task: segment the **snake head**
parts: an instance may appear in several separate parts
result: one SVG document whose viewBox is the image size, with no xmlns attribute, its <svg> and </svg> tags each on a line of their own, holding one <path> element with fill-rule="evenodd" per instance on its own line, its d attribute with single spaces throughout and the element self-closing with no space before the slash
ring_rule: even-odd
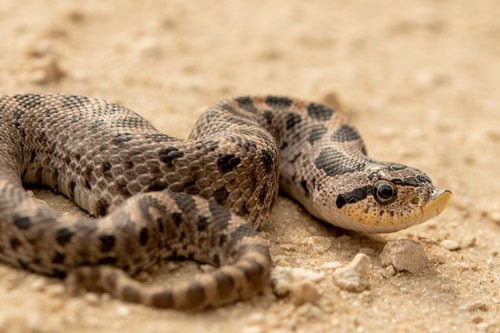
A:
<svg viewBox="0 0 500 333">
<path fill-rule="evenodd" d="M 423 222 L 437 215 L 443 211 L 451 197 L 451 191 L 438 189 L 427 175 L 419 170 L 399 164 L 389 163 L 374 162 L 363 171 L 357 173 L 357 181 L 341 186 L 339 192 L 330 200 L 334 200 L 333 207 L 338 212 L 332 212 L 332 206 L 330 201 L 328 209 L 324 201 L 323 209 L 319 209 L 317 216 L 338 226 L 348 229 L 370 233 L 377 233 L 394 232 Z M 323 194 L 323 198 L 327 197 Z"/>
</svg>

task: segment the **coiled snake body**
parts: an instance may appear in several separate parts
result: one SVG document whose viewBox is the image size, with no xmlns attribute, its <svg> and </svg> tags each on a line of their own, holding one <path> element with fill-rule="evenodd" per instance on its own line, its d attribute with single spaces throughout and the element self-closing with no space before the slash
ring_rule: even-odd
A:
<svg viewBox="0 0 500 333">
<path fill-rule="evenodd" d="M 271 265 L 268 246 L 254 231 L 266 220 L 277 194 L 278 184 L 316 217 L 344 228 L 368 232 L 391 232 L 422 222 L 443 210 L 450 196 L 448 191 L 437 190 L 426 175 L 420 171 L 400 164 L 374 161 L 366 156 L 364 145 L 357 131 L 347 123 L 344 115 L 324 105 L 285 97 L 268 96 L 227 99 L 210 108 L 198 121 L 188 140 L 181 141 L 160 133 L 145 120 L 132 111 L 114 103 L 82 96 L 26 94 L 0 97 L 0 260 L 15 266 L 50 275 L 66 276 L 71 282 L 100 288 L 122 300 L 159 307 L 198 309 L 224 304 L 254 295 L 262 290 L 268 281 Z M 174 286 L 151 287 L 141 285 L 130 277 L 164 258 L 173 256 L 188 258 L 218 266 L 215 271 Z M 22 188 L 23 182 L 47 186 L 65 195 L 96 218 L 82 218 L 66 215 L 46 207 Z"/>
</svg>

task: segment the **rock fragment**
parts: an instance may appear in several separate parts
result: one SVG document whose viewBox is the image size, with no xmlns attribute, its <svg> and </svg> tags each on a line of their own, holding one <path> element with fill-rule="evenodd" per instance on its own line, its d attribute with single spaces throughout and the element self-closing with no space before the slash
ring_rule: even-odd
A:
<svg viewBox="0 0 500 333">
<path fill-rule="evenodd" d="M 440 244 L 442 247 L 450 251 L 455 251 L 459 249 L 460 249 L 460 245 L 458 241 L 450 239 L 444 239 Z"/>
<path fill-rule="evenodd" d="M 380 256 L 381 262 L 384 266 L 392 265 L 397 272 L 406 271 L 413 273 L 421 272 L 428 264 L 428 260 L 421 244 L 417 241 L 406 239 L 401 239 L 399 240 L 392 240 L 387 242 Z"/>
<path fill-rule="evenodd" d="M 344 267 L 338 269 L 334 272 L 333 276 L 335 284 L 342 289 L 353 292 L 360 292 L 368 288 L 368 282 L 367 269 L 371 262 L 370 257 L 362 253 L 358 253 L 350 263 Z"/>
</svg>

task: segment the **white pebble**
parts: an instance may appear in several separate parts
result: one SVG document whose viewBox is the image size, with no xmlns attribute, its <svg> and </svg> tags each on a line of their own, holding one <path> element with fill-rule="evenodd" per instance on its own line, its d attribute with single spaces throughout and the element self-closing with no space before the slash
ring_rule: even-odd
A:
<svg viewBox="0 0 500 333">
<path fill-rule="evenodd" d="M 350 263 L 344 267 L 338 269 L 334 272 L 333 276 L 335 284 L 342 289 L 349 291 L 356 292 L 360 292 L 368 288 L 368 282 L 367 269 L 371 262 L 370 257 L 362 253 L 358 253 Z"/>
<path fill-rule="evenodd" d="M 477 327 L 479 331 L 483 332 L 487 332 L 492 326 L 491 324 L 483 322 L 482 322 L 478 324 L 477 323 Z"/>
<path fill-rule="evenodd" d="M 500 212 L 493 212 L 488 214 L 490 219 L 495 223 L 499 225 L 500 225 Z"/>
<path fill-rule="evenodd" d="M 47 280 L 44 278 L 40 277 L 36 277 L 31 281 L 30 286 L 30 288 L 34 291 L 44 291 L 47 285 Z"/>
<path fill-rule="evenodd" d="M 447 240 L 443 240 L 440 244 L 441 246 L 450 251 L 454 251 L 460 249 L 460 245 L 457 241 L 450 239 L 445 239 Z"/>
<path fill-rule="evenodd" d="M 403 271 L 407 271 L 411 273 L 416 273 L 424 269 L 428 264 L 428 260 L 421 244 L 416 241 L 407 239 L 401 239 L 399 240 L 392 240 L 387 242 L 380 256 L 381 262 L 384 266 L 392 265 L 396 271 L 400 272 Z"/>
<path fill-rule="evenodd" d="M 120 305 L 116 307 L 115 312 L 120 316 L 124 317 L 129 315 L 130 313 L 130 308 L 126 306 L 122 305 Z"/>
</svg>

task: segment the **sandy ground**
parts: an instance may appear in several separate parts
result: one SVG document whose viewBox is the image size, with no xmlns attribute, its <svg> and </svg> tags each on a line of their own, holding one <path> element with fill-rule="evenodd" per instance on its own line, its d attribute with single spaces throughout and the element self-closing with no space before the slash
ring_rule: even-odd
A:
<svg viewBox="0 0 500 333">
<path fill-rule="evenodd" d="M 333 228 L 313 219 L 293 201 L 281 196 L 262 235 L 269 240 L 276 266 L 308 269 L 324 276 L 314 286 L 321 296 L 317 301 L 299 304 L 289 297 L 276 297 L 269 287 L 261 297 L 204 313 L 187 314 L 132 305 L 91 293 L 75 297 L 68 296 L 61 282 L 0 265 L 0 332 L 135 332 L 328 332 L 332 331 L 369 332 L 500 332 L 500 285 L 500 181 L 498 175 L 500 147 L 500 6 L 496 0 L 460 1 L 453 0 L 393 1 L 197 1 L 24 1 L 4 0 L 0 1 L 0 84 L 2 93 L 57 92 L 81 94 L 115 100 L 138 111 L 160 129 L 173 136 L 186 137 L 202 109 L 224 97 L 242 94 L 285 94 L 334 104 L 340 101 L 364 137 L 371 157 L 405 163 L 425 170 L 439 186 L 453 190 L 454 196 L 446 212 L 429 222 L 394 234 L 371 236 Z M 405 238 L 417 240 L 424 248 L 431 265 L 418 274 L 403 273 L 393 275 L 382 267 L 379 256 L 386 240 Z M 347 265 L 360 250 L 370 256 L 369 289 L 360 293 L 347 292 L 334 285 L 328 263 Z M 195 274 L 201 270 L 195 263 L 166 264 L 148 278 L 158 283 Z M 82 214 L 70 202 L 47 191 L 36 191 L 38 196 L 53 206 L 73 214 Z M 453 252 L 441 243 L 446 239 L 459 244 Z"/>
</svg>

